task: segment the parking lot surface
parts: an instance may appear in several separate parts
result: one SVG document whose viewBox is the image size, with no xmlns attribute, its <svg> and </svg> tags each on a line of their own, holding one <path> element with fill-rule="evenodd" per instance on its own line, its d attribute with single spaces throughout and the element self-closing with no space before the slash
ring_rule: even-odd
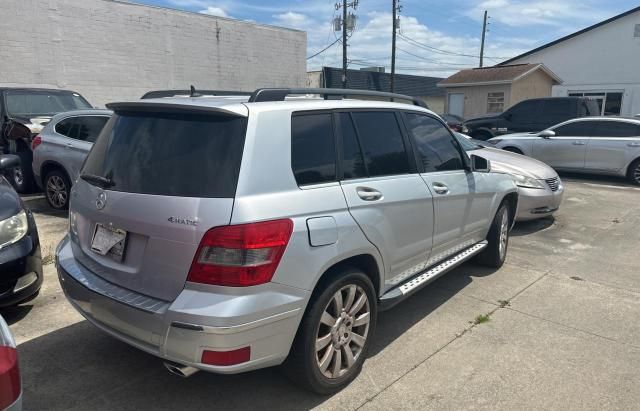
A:
<svg viewBox="0 0 640 411">
<path fill-rule="evenodd" d="M 562 208 L 554 218 L 517 225 L 512 233 L 507 262 L 498 272 L 467 263 L 433 283 L 396 308 L 380 314 L 373 346 L 360 376 L 342 392 L 329 397 L 316 396 L 295 387 L 275 368 L 230 377 L 200 372 L 185 380 L 169 374 L 158 359 L 114 339 L 89 324 L 67 303 L 58 284 L 52 255 L 67 226 L 66 214 L 52 212 L 40 196 L 25 199 L 35 212 L 42 243 L 46 279 L 39 297 L 27 305 L 2 311 L 18 342 L 24 390 L 24 406 L 26 410 L 83 409 L 307 409 L 312 408 L 341 409 L 638 409 L 640 402 L 640 275 L 638 264 L 640 241 L 640 190 L 615 179 L 594 179 L 570 176 L 565 178 L 566 192 Z"/>
</svg>

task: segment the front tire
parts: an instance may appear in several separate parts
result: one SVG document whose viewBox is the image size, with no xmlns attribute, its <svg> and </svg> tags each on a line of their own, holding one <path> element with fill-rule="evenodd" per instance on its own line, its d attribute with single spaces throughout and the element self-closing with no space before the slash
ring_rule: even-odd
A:
<svg viewBox="0 0 640 411">
<path fill-rule="evenodd" d="M 630 182 L 636 185 L 640 185 L 640 159 L 636 159 L 630 166 L 628 172 L 628 177 Z"/>
<path fill-rule="evenodd" d="M 57 210 L 68 210 L 71 186 L 70 182 L 65 173 L 59 170 L 53 170 L 46 174 L 44 181 L 44 188 L 46 200 L 51 207 Z"/>
<path fill-rule="evenodd" d="M 32 157 L 31 153 L 23 152 L 19 152 L 15 154 L 20 158 L 20 166 L 11 170 L 11 180 L 17 192 L 23 194 L 30 193 L 35 183 L 32 167 Z"/>
<path fill-rule="evenodd" d="M 478 255 L 477 263 L 494 268 L 500 268 L 505 262 L 508 247 L 510 223 L 509 211 L 506 204 L 502 204 L 498 210 L 491 225 L 487 238 L 488 244 L 484 251 Z"/>
<path fill-rule="evenodd" d="M 357 377 L 365 360 L 375 329 L 377 310 L 375 290 L 369 278 L 362 272 L 353 268 L 347 268 L 336 273 L 335 280 L 327 285 L 319 294 L 313 297 L 301 323 L 290 353 L 284 364 L 285 372 L 293 382 L 319 394 L 329 394 L 339 391 Z"/>
</svg>

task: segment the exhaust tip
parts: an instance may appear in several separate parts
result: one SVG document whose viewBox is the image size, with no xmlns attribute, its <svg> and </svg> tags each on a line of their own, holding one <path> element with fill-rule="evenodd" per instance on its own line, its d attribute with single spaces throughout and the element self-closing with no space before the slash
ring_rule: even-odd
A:
<svg viewBox="0 0 640 411">
<path fill-rule="evenodd" d="M 199 371 L 197 368 L 180 364 L 169 362 L 162 363 L 169 372 L 182 378 L 187 378 Z"/>
</svg>

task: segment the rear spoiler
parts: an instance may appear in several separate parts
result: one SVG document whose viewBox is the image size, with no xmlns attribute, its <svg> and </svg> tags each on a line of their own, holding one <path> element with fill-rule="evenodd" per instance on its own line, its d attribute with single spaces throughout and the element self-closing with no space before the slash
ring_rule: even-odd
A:
<svg viewBox="0 0 640 411">
<path fill-rule="evenodd" d="M 174 113 L 197 114 L 224 115 L 236 117 L 246 117 L 246 115 L 220 107 L 186 104 L 166 103 L 154 102 L 117 102 L 106 104 L 107 108 L 115 112 L 124 112 L 128 111 L 160 113 Z"/>
</svg>

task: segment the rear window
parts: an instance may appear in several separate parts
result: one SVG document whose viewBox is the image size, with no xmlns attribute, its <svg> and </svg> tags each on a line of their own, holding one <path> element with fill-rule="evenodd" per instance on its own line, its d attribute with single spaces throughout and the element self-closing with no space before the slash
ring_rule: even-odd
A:
<svg viewBox="0 0 640 411">
<path fill-rule="evenodd" d="M 170 196 L 216 198 L 229 198 L 235 195 L 246 131 L 246 118 L 215 115 L 176 113 L 121 112 L 114 115 L 104 128 L 88 157 L 81 173 L 104 177 L 111 179 L 112 185 L 108 190 L 136 193 Z"/>
<path fill-rule="evenodd" d="M 79 109 L 88 109 L 92 107 L 83 97 L 76 93 L 67 92 L 28 90 L 11 90 L 6 92 L 6 109 L 10 116 L 21 116 L 52 115 L 57 113 Z"/>
</svg>

